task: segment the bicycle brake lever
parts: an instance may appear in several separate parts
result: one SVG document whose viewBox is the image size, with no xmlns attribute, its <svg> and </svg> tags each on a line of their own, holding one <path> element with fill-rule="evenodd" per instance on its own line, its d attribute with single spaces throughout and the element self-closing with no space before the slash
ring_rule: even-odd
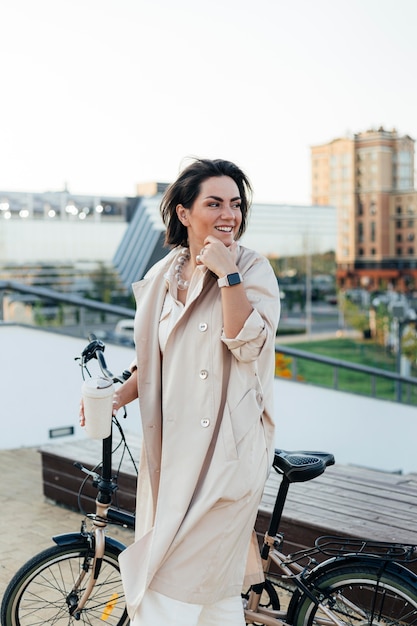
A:
<svg viewBox="0 0 417 626">
<path fill-rule="evenodd" d="M 105 345 L 102 341 L 97 339 L 93 339 L 86 347 L 83 351 L 81 357 L 82 355 L 82 359 L 85 363 L 93 358 L 97 358 L 96 353 L 99 351 L 104 353 Z"/>
<path fill-rule="evenodd" d="M 91 471 L 84 467 L 81 463 L 77 462 L 74 462 L 73 465 L 91 477 L 95 480 L 100 480 L 100 475 L 95 472 Z"/>
</svg>

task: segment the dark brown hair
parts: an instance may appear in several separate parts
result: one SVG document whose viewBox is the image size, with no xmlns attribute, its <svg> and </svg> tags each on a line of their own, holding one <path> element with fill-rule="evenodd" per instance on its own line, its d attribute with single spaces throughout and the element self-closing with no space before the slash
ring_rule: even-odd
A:
<svg viewBox="0 0 417 626">
<path fill-rule="evenodd" d="M 250 181 L 240 168 L 230 161 L 218 159 L 214 160 L 202 159 L 197 159 L 182 171 L 176 181 L 171 184 L 166 191 L 160 205 L 161 216 L 166 227 L 165 244 L 173 246 L 188 246 L 187 228 L 179 221 L 175 208 L 180 204 L 189 210 L 200 192 L 201 184 L 209 178 L 227 176 L 233 179 L 238 188 L 241 201 L 241 207 L 242 221 L 237 235 L 237 239 L 241 237 L 246 230 L 248 215 L 252 199 L 252 189 Z"/>
</svg>

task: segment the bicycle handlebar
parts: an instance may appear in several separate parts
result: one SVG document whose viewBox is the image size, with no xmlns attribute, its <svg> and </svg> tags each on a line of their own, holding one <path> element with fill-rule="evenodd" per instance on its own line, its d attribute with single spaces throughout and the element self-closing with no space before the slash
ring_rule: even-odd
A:
<svg viewBox="0 0 417 626">
<path fill-rule="evenodd" d="M 82 366 L 86 365 L 90 360 L 94 358 L 98 360 L 99 366 L 102 372 L 105 377 L 113 380 L 113 382 L 118 382 L 123 383 L 131 376 L 131 372 L 125 369 L 120 376 L 116 376 L 108 369 L 104 355 L 105 344 L 92 333 L 88 337 L 89 342 L 83 351 L 81 357 Z"/>
</svg>

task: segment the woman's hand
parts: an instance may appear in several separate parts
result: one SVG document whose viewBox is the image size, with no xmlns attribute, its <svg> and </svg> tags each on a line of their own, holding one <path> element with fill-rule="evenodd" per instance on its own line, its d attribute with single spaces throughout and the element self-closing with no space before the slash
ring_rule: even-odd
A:
<svg viewBox="0 0 417 626">
<path fill-rule="evenodd" d="M 79 411 L 79 422 L 81 427 L 84 427 L 85 425 L 84 405 L 84 402 L 82 397 L 81 396 Z"/>
<path fill-rule="evenodd" d="M 226 246 L 220 239 L 210 235 L 204 240 L 204 246 L 201 250 L 196 259 L 198 264 L 207 266 L 206 267 L 219 277 L 238 271 L 236 263 L 238 244 L 234 241 L 230 246 Z"/>
<path fill-rule="evenodd" d="M 223 319 L 223 332 L 227 338 L 233 338 L 237 336 L 243 327 L 245 322 L 251 313 L 253 308 L 247 297 L 243 282 L 234 286 L 221 288 Z M 236 262 L 238 246 L 237 242 L 233 241 L 231 245 L 227 246 L 220 240 L 215 237 L 210 235 L 205 239 L 203 248 L 197 257 L 197 262 L 204 265 L 220 278 L 229 274 L 239 272 Z"/>
</svg>

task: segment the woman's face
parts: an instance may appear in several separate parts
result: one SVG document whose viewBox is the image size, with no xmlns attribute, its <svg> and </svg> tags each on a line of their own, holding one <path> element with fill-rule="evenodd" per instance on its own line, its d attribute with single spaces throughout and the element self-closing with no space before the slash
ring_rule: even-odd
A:
<svg viewBox="0 0 417 626">
<path fill-rule="evenodd" d="M 189 245 L 191 249 L 197 250 L 201 249 L 207 236 L 211 235 L 221 240 L 226 246 L 230 246 L 238 233 L 242 221 L 241 206 L 241 200 L 238 188 L 234 180 L 227 176 L 207 178 L 201 185 L 200 192 L 190 209 L 186 209 L 182 205 L 178 205 L 177 212 L 179 218 L 187 228 Z"/>
</svg>

